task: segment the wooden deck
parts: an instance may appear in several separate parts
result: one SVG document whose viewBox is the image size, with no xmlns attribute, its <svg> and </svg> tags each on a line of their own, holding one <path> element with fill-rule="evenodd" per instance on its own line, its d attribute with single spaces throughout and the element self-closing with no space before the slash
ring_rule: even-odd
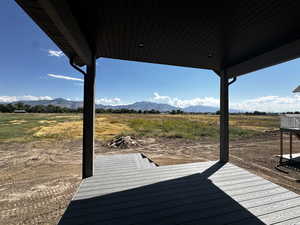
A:
<svg viewBox="0 0 300 225">
<path fill-rule="evenodd" d="M 158 167 L 140 154 L 126 154 L 128 155 L 97 156 L 95 163 L 95 176 L 87 179 L 82 182 L 79 189 L 59 223 L 59 225 L 99 224 L 104 225 L 175 225 L 202 225 L 225 224 L 248 225 L 278 224 L 283 225 L 300 223 L 300 196 L 271 182 L 229 163 L 225 165 L 214 162 L 193 163 Z"/>
</svg>

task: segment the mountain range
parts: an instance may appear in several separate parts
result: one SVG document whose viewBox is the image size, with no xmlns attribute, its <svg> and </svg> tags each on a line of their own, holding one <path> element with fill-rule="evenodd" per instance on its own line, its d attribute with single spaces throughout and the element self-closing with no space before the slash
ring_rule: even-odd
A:
<svg viewBox="0 0 300 225">
<path fill-rule="evenodd" d="M 132 104 L 122 105 L 108 105 L 96 104 L 96 108 L 101 109 L 99 108 L 106 109 L 130 109 L 138 111 L 139 110 L 145 111 L 146 110 L 157 110 L 161 112 L 166 112 L 174 110 L 181 110 L 185 112 L 194 113 L 203 113 L 207 112 L 210 113 L 214 113 L 220 109 L 216 107 L 215 107 L 200 105 L 195 106 L 191 106 L 183 108 L 172 106 L 168 104 L 159 103 L 144 101 L 140 101 L 142 102 L 136 102 Z M 73 101 L 62 98 L 55 98 L 57 99 L 49 100 L 24 101 L 17 101 L 19 102 L 33 106 L 38 105 L 52 105 L 61 107 L 65 107 L 73 109 L 83 107 L 83 102 L 81 101 Z M 230 109 L 230 112 L 241 112 L 238 110 Z M 17 102 L 12 102 L 15 103 Z"/>
</svg>

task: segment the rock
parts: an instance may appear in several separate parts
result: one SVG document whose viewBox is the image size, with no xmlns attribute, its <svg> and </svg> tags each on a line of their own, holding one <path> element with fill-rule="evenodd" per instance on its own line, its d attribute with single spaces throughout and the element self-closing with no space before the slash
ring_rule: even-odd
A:
<svg viewBox="0 0 300 225">
<path fill-rule="evenodd" d="M 109 147 L 114 148 L 123 148 L 121 149 L 128 148 L 133 146 L 137 146 L 138 144 L 138 142 L 133 139 L 129 136 L 121 136 L 116 138 L 115 138 L 109 143 L 108 144 Z"/>
</svg>

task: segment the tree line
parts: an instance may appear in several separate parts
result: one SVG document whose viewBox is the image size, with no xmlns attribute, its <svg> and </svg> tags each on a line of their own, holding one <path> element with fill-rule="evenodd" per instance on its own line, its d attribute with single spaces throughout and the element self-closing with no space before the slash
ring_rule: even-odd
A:
<svg viewBox="0 0 300 225">
<path fill-rule="evenodd" d="M 35 105 L 33 106 L 19 102 L 18 103 L 0 104 L 0 112 L 3 113 L 11 113 L 18 112 L 18 110 L 21 110 L 28 113 L 82 113 L 83 111 L 83 107 L 74 109 L 66 107 L 63 107 L 51 105 Z M 96 109 L 96 113 L 127 113 L 154 114 L 158 114 L 161 112 L 157 110 L 143 110 L 123 109 L 105 109 L 99 108 L 101 109 Z"/>
<path fill-rule="evenodd" d="M 25 112 L 32 113 L 83 113 L 83 108 L 72 109 L 72 108 L 56 106 L 52 105 L 34 105 L 34 106 L 22 103 L 23 102 L 17 102 L 19 103 L 0 104 L 0 112 L 3 113 L 12 113 L 17 111 L 15 110 L 24 110 Z M 126 108 L 118 109 L 108 109 L 98 108 L 100 109 L 96 109 L 96 113 L 116 113 L 139 114 L 160 114 L 161 112 L 157 110 L 151 109 L 153 110 L 144 110 L 124 109 Z M 245 112 L 229 113 L 232 115 L 278 115 L 282 113 L 270 113 L 259 111 L 254 111 L 252 112 Z M 187 113 L 181 110 L 173 110 L 166 113 L 173 114 L 215 114 L 219 116 L 220 112 L 219 110 L 214 113 Z M 294 112 L 285 112 L 288 114 L 300 114 L 299 110 Z"/>
<path fill-rule="evenodd" d="M 18 103 L 11 104 L 13 103 L 5 104 L 0 104 L 0 112 L 5 113 L 12 113 L 16 111 L 17 110 L 24 110 L 25 112 L 32 113 L 69 113 L 80 112 L 80 109 L 71 109 L 66 107 L 62 107 L 51 105 L 35 105 L 33 106 L 26 104 L 18 102 Z"/>
</svg>

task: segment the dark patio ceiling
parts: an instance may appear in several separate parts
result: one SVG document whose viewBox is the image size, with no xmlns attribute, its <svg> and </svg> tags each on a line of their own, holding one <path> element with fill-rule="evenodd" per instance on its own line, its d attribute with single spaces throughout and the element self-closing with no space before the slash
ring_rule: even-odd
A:
<svg viewBox="0 0 300 225">
<path fill-rule="evenodd" d="M 240 75 L 296 58 L 300 56 L 300 0 L 234 0 L 220 1 L 216 0 L 202 1 L 200 7 L 195 7 L 186 1 L 182 1 L 181 5 L 174 5 L 174 1 L 109 1 L 114 3 L 114 7 L 103 5 L 103 1 L 49 0 L 16 0 L 19 4 L 59 47 L 67 56 L 75 58 L 75 62 L 79 65 L 90 64 L 91 52 L 95 52 L 96 58 L 103 57 L 191 67 L 210 69 L 219 72 L 226 69 L 229 77 Z"/>
</svg>

